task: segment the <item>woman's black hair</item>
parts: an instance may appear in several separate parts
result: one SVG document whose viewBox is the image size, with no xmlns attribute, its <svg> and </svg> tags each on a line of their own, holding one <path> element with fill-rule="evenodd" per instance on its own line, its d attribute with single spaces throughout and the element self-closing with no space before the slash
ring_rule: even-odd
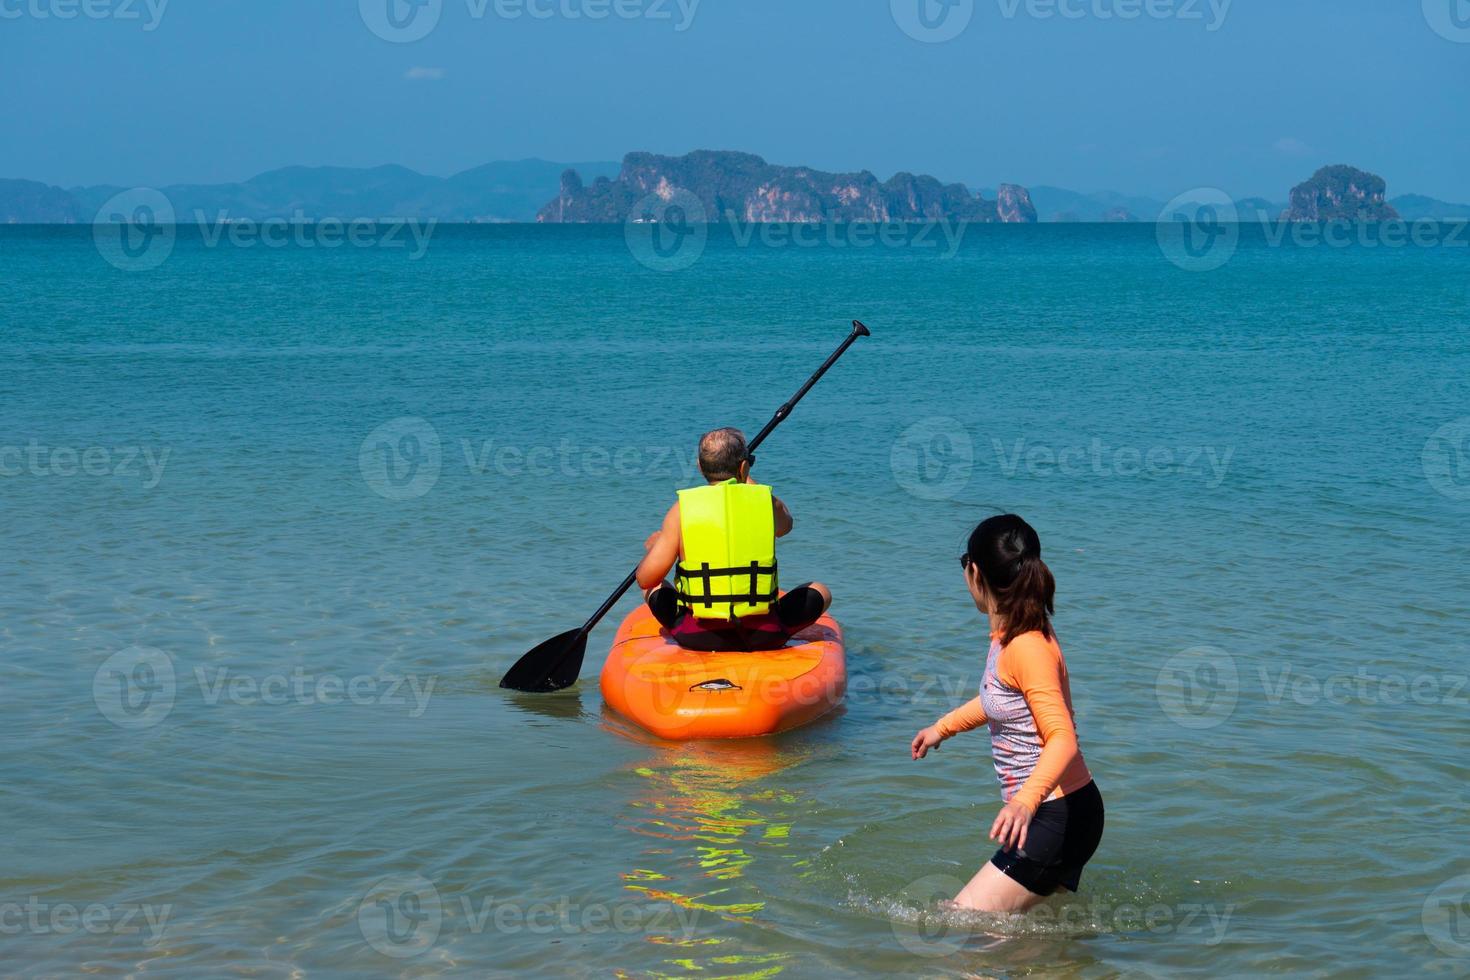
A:
<svg viewBox="0 0 1470 980">
<path fill-rule="evenodd" d="M 977 567 L 1004 626 L 1002 645 L 1027 632 L 1036 631 L 1051 639 L 1053 635 L 1049 617 L 1054 611 L 1055 579 L 1041 557 L 1041 546 L 1038 533 L 1025 521 L 1014 513 L 987 518 L 975 528 L 968 541 L 967 554 Z"/>
</svg>

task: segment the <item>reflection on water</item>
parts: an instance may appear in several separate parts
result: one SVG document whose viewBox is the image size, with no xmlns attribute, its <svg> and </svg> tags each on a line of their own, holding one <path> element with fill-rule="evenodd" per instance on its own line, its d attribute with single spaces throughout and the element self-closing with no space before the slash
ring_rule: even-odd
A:
<svg viewBox="0 0 1470 980">
<path fill-rule="evenodd" d="M 535 694 L 515 692 L 508 692 L 499 688 L 496 684 L 495 693 L 504 697 L 508 705 L 515 710 L 549 720 L 559 721 L 580 718 L 584 713 L 584 706 L 580 690 L 575 687 L 555 694 Z"/>
<path fill-rule="evenodd" d="M 621 874 L 624 888 L 658 902 L 668 902 L 679 914 L 675 920 L 684 926 L 683 935 L 649 936 L 649 942 L 670 947 L 671 956 L 663 962 L 669 972 L 641 973 L 618 971 L 619 976 L 762 978 L 782 973 L 788 953 L 745 954 L 734 950 L 736 937 L 721 934 L 721 924 L 755 924 L 767 904 L 759 889 L 745 877 L 761 862 L 784 858 L 799 796 L 774 781 L 811 757 L 810 748 L 778 737 L 681 743 L 662 742 L 627 725 L 609 711 L 606 726 L 646 746 L 648 754 L 628 769 L 642 781 L 642 795 L 630 801 L 621 823 L 630 831 L 650 839 L 642 854 L 646 865 Z"/>
</svg>

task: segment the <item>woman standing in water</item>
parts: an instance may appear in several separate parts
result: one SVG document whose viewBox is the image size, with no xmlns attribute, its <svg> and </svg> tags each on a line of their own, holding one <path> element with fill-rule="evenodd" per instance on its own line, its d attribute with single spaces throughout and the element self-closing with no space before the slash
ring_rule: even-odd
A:
<svg viewBox="0 0 1470 980">
<path fill-rule="evenodd" d="M 1103 800 L 1082 757 L 1075 727 L 1067 668 L 1050 623 L 1055 589 L 1054 577 L 1041 558 L 1040 540 L 1035 530 L 1017 515 L 987 518 L 973 531 L 961 561 L 968 589 L 978 609 L 990 618 L 990 644 L 979 696 L 917 733 L 911 744 L 912 757 L 918 760 L 952 736 L 988 723 L 995 764 L 1005 802 L 988 835 L 1000 848 L 953 900 L 958 907 L 989 912 L 1021 912 L 1062 888 L 1076 892 L 1082 870 L 1101 842 L 1104 820 Z"/>
</svg>

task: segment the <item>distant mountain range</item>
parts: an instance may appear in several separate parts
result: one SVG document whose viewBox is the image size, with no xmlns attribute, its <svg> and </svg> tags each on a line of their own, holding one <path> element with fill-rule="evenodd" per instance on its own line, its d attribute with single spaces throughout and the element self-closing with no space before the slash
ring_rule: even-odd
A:
<svg viewBox="0 0 1470 980">
<path fill-rule="evenodd" d="M 1389 202 L 1402 218 L 1406 220 L 1439 219 L 1455 219 L 1470 218 L 1470 204 L 1454 204 L 1441 201 L 1421 195 L 1410 194 L 1392 198 Z"/>
<path fill-rule="evenodd" d="M 1164 210 L 1165 202 L 1142 196 L 1127 195 L 1111 191 L 1083 193 L 1047 185 L 1030 187 L 1032 200 L 1042 222 L 1088 222 L 1140 220 L 1152 221 Z"/>
<path fill-rule="evenodd" d="M 595 177 L 617 174 L 619 164 L 598 162 L 570 164 L 529 159 L 491 163 L 444 178 L 431 177 L 394 164 L 375 168 L 291 167 L 269 171 L 242 183 L 170 185 L 158 188 L 173 206 L 177 220 L 192 222 L 199 211 L 206 221 L 284 219 L 433 218 L 447 222 L 533 221 L 538 208 L 556 194 L 561 174 L 570 166 Z M 128 188 L 106 185 L 61 189 L 32 181 L 0 179 L 0 223 L 90 223 L 107 200 Z"/>
<path fill-rule="evenodd" d="M 619 220 L 618 204 L 638 180 L 621 181 L 624 166 L 615 162 L 566 163 L 529 159 L 491 163 L 442 179 L 397 166 L 367 168 L 295 167 L 273 170 L 240 183 L 171 185 L 160 188 L 181 221 L 292 219 L 431 218 L 446 222 L 531 222 L 551 202 L 570 203 L 572 220 Z M 937 207 L 951 217 L 993 212 L 1000 203 L 1018 203 L 1026 189 L 1013 185 L 982 189 L 976 197 L 960 186 L 902 173 L 881 184 L 872 174 L 834 175 L 799 167 L 774 167 L 746 154 L 732 154 L 729 159 L 750 163 L 734 170 L 756 181 L 739 193 L 747 196 L 760 188 L 762 178 L 778 175 L 795 205 L 763 206 L 750 211 L 773 219 L 785 214 L 797 220 L 828 211 L 822 201 L 836 178 L 843 178 L 864 196 L 863 214 L 923 215 Z M 91 223 L 103 204 L 126 188 L 108 185 L 62 188 L 30 180 L 0 179 L 0 223 Z M 1103 191 L 1085 193 L 1043 185 L 1028 189 L 1037 221 L 1155 221 L 1168 204 L 1150 197 Z M 1385 202 L 1405 220 L 1470 218 L 1470 206 L 1408 193 Z M 718 153 L 672 158 L 633 153 L 636 179 L 652 164 L 703 178 L 714 175 Z M 1265 215 L 1274 220 L 1290 209 L 1288 203 L 1255 198 L 1234 202 L 1243 220 Z M 562 184 L 567 170 L 579 175 L 572 186 Z M 832 214 L 851 216 L 846 203 Z"/>
<path fill-rule="evenodd" d="M 881 183 L 872 172 L 833 173 L 800 166 L 772 165 L 759 156 L 742 152 L 701 150 L 677 157 L 638 152 L 627 154 L 616 179 L 599 178 L 587 186 L 574 168 L 563 173 L 559 193 L 538 212 L 537 221 L 549 223 L 615 223 L 664 219 L 661 213 L 675 206 L 700 213 L 697 222 L 732 220 L 745 223 L 882 223 L 943 221 L 982 223 L 1034 223 L 1038 218 L 1025 187 L 1002 183 L 994 200 L 973 193 L 960 183 L 945 184 L 934 177 L 902 172 Z"/>
<path fill-rule="evenodd" d="M 1041 184 L 1029 189 L 1041 222 L 1064 222 L 1153 221 L 1165 213 L 1168 202 L 1144 196 L 1132 196 L 1109 191 L 1099 191 L 1086 194 Z M 1470 205 L 1446 202 L 1421 195 L 1409 194 L 1389 199 L 1388 203 L 1403 220 L 1449 219 L 1470 218 Z M 1272 222 L 1291 210 L 1290 203 L 1255 197 L 1235 200 L 1236 213 L 1242 221 L 1259 220 L 1262 214 Z"/>
</svg>

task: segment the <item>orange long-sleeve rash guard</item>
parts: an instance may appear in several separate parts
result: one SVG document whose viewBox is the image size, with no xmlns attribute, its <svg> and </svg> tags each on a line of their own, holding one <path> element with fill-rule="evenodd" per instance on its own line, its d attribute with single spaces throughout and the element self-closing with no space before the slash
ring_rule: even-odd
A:
<svg viewBox="0 0 1470 980">
<path fill-rule="evenodd" d="M 1031 712 L 1042 747 L 1034 767 L 1011 799 L 1021 801 L 1033 811 L 1045 800 L 1081 789 L 1092 780 L 1079 748 L 1072 707 L 1068 675 L 1059 645 L 1038 632 L 1030 632 L 1017 637 L 998 654 L 995 674 L 1002 684 L 1022 693 Z M 978 697 L 945 715 L 935 725 L 945 739 L 988 723 L 982 699 Z"/>
</svg>

